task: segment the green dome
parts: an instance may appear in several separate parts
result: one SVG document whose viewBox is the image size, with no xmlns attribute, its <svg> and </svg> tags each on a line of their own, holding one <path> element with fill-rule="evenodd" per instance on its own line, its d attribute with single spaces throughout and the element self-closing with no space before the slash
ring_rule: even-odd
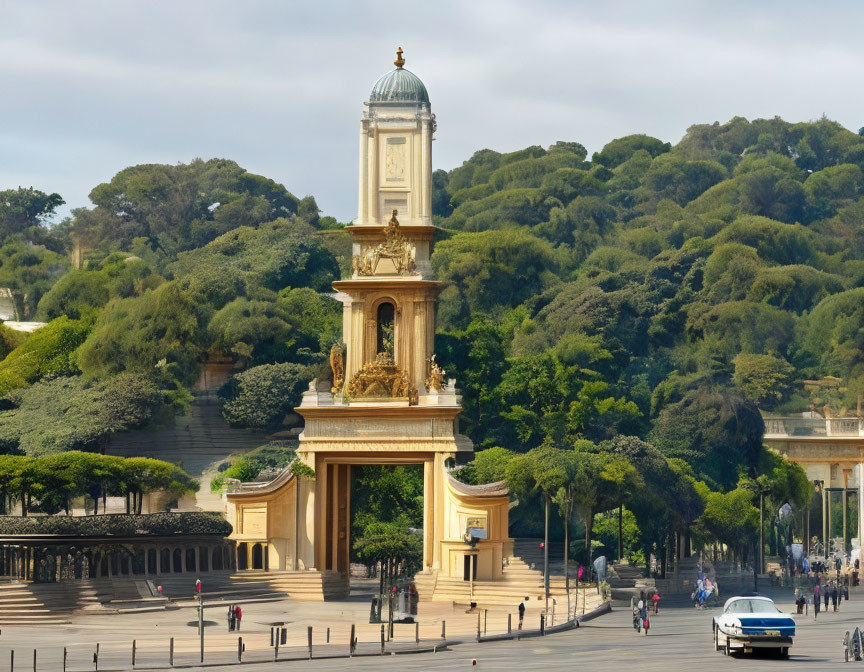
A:
<svg viewBox="0 0 864 672">
<path fill-rule="evenodd" d="M 370 103 L 422 103 L 429 104 L 429 99 L 427 91 L 421 80 L 413 73 L 400 67 L 398 67 L 380 78 L 373 87 L 370 97 Z"/>
</svg>

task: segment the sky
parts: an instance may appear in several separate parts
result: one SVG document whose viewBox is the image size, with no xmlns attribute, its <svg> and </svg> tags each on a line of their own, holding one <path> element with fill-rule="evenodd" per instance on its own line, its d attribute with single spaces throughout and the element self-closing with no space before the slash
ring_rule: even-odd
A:
<svg viewBox="0 0 864 672">
<path fill-rule="evenodd" d="M 404 48 L 407 67 L 425 82 L 439 124 L 432 157 L 435 168 L 452 169 L 483 147 L 503 152 L 560 141 L 579 141 L 592 153 L 614 138 L 641 132 L 675 143 L 691 124 L 721 122 L 736 116 L 804 121 L 826 116 L 855 131 L 864 124 L 864 42 L 860 39 L 864 2 L 734 1 L 635 2 L 569 0 L 418 2 L 243 0 L 0 0 L 0 189 L 28 186 L 59 194 L 68 202 L 62 212 L 89 205 L 89 191 L 130 164 L 185 162 L 197 158 L 231 158 L 246 169 L 281 182 L 296 196 L 314 195 L 323 213 L 347 222 L 356 215 L 358 133 L 363 104 L 377 78 L 391 69 L 396 47 Z"/>
</svg>

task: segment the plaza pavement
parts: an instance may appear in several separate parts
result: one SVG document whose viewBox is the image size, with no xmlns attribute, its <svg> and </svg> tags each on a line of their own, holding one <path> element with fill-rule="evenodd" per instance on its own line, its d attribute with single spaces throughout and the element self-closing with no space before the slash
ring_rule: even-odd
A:
<svg viewBox="0 0 864 672">
<path fill-rule="evenodd" d="M 62 670 L 64 646 L 67 654 L 67 671 L 94 670 L 93 656 L 99 644 L 99 670 L 130 669 L 132 660 L 132 643 L 135 639 L 136 669 L 163 669 L 168 666 L 170 639 L 174 638 L 174 665 L 188 667 L 200 661 L 200 641 L 197 634 L 197 610 L 192 599 L 179 599 L 182 608 L 146 613 L 112 614 L 75 614 L 72 624 L 34 627 L 3 627 L 0 633 L 0 672 L 10 669 L 14 650 L 14 670 L 33 670 L 33 649 L 37 650 L 37 672 Z M 347 654 L 353 624 L 358 642 L 358 653 L 380 653 L 380 624 L 369 624 L 371 582 L 358 582 L 350 600 L 334 602 L 301 602 L 289 600 L 242 603 L 243 617 L 240 633 L 228 633 L 226 620 L 228 603 L 205 602 L 205 664 L 236 662 L 239 636 L 245 647 L 243 662 L 266 661 L 271 667 L 275 652 L 270 646 L 270 631 L 272 626 L 284 626 L 288 633 L 287 645 L 280 647 L 280 661 L 289 658 L 302 659 L 308 656 L 308 627 L 312 627 L 314 656 Z M 394 623 L 394 635 L 387 648 L 415 649 L 418 634 L 423 648 L 441 645 L 442 625 L 446 625 L 447 640 L 471 640 L 477 635 L 478 613 L 468 613 L 465 606 L 437 602 L 420 604 L 419 625 Z M 512 615 L 512 626 L 517 628 L 517 602 L 510 610 L 502 608 L 480 613 L 481 626 L 487 634 L 507 632 L 508 610 Z M 538 629 L 542 603 L 529 599 L 525 619 L 525 629 Z M 580 590 L 579 614 L 584 607 L 589 611 L 601 603 L 595 589 Z M 563 621 L 566 606 L 558 604 L 555 623 Z M 221 669 L 252 669 L 245 664 Z M 341 665 L 354 664 L 342 659 Z M 305 665 L 315 666 L 317 661 Z"/>
<path fill-rule="evenodd" d="M 280 653 L 297 659 L 273 664 L 273 650 L 269 648 L 269 627 L 274 621 L 293 625 L 292 636 L 305 638 L 305 626 L 312 623 L 316 656 L 324 652 L 325 622 L 338 622 L 331 626 L 331 642 L 348 641 L 351 621 L 358 623 L 362 654 L 376 652 L 380 626 L 368 625 L 368 603 L 365 599 L 339 603 L 301 603 L 288 601 L 245 605 L 242 636 L 248 647 L 244 666 L 211 664 L 236 659 L 236 636 L 225 633 L 223 609 L 208 611 L 207 619 L 219 622 L 206 629 L 207 667 L 194 667 L 198 653 L 191 609 L 124 616 L 85 616 L 72 625 L 55 628 L 4 628 L 0 637 L 0 672 L 9 669 L 9 648 L 16 648 L 16 670 L 32 670 L 32 647 L 39 649 L 37 670 L 60 670 L 64 643 L 70 652 L 70 670 L 94 669 L 91 660 L 95 642 L 101 642 L 100 670 L 129 668 L 131 651 L 128 644 L 137 633 L 139 641 L 137 669 L 165 668 L 168 637 L 177 637 L 175 664 L 198 670 L 241 670 L 289 669 L 330 671 L 351 669 L 412 670 L 474 669 L 489 670 L 567 670 L 571 669 L 663 671 L 676 670 L 775 670 L 792 665 L 822 671 L 843 662 L 842 638 L 845 631 L 864 626 L 864 590 L 858 589 L 837 613 L 797 616 L 798 633 L 788 662 L 767 656 L 726 657 L 713 651 L 711 618 L 719 609 L 697 610 L 681 599 L 664 601 L 647 637 L 632 630 L 630 613 L 625 607 L 588 622 L 576 630 L 519 641 L 473 642 L 477 616 L 445 604 L 433 605 L 435 613 L 421 615 L 421 638 L 431 641 L 440 636 L 440 618 L 446 618 L 450 647 L 439 652 L 302 661 L 303 647 L 289 646 Z M 413 625 L 396 625 L 395 640 L 412 649 L 415 633 Z M 506 612 L 489 613 L 488 632 L 506 629 Z M 767 591 L 783 609 L 792 610 L 791 591 Z"/>
</svg>

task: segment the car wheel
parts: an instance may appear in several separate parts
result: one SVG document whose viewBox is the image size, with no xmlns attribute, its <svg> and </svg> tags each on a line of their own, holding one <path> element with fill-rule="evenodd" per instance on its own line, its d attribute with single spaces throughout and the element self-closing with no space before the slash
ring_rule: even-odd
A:
<svg viewBox="0 0 864 672">
<path fill-rule="evenodd" d="M 714 640 L 715 652 L 720 651 L 721 647 L 719 643 L 719 633 L 718 629 L 715 628 L 714 636 Z"/>
<path fill-rule="evenodd" d="M 732 656 L 732 652 L 730 642 L 728 636 L 727 636 L 725 640 L 724 649 L 724 655 L 728 656 Z"/>
<path fill-rule="evenodd" d="M 789 648 L 787 647 L 783 647 L 779 649 L 779 657 L 783 659 L 785 659 L 789 657 Z M 846 655 L 848 656 L 848 651 Z"/>
</svg>

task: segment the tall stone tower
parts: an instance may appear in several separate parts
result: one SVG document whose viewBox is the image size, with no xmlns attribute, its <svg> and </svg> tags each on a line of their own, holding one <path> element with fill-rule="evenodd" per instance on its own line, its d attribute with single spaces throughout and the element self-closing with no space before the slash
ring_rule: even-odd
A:
<svg viewBox="0 0 864 672">
<path fill-rule="evenodd" d="M 424 473 L 423 574 L 495 579 L 501 577 L 503 560 L 513 547 L 508 535 L 508 493 L 504 485 L 473 486 L 457 483 L 448 473 L 449 458 L 474 450 L 471 441 L 457 432 L 461 403 L 454 383 L 434 361 L 435 307 L 442 284 L 432 278 L 430 259 L 435 230 L 431 223 L 431 144 L 436 125 L 426 89 L 419 78 L 404 68 L 405 61 L 399 48 L 394 69 L 376 82 L 361 120 L 358 218 L 347 228 L 353 239 L 352 276 L 332 284 L 343 307 L 343 341 L 330 352 L 331 380 L 313 380 L 297 411 L 305 420 L 297 457 L 315 472 L 315 478 L 291 476 L 290 469 L 270 484 L 248 486 L 228 495 L 229 517 L 234 524 L 239 558 L 247 551 L 252 563 L 256 544 L 266 548 L 265 567 L 313 571 L 347 580 L 350 554 L 351 466 L 422 464 Z"/>
<path fill-rule="evenodd" d="M 358 217 L 349 229 L 353 238 L 353 276 L 334 285 L 344 302 L 343 335 L 346 344 L 344 384 L 350 384 L 352 376 L 365 364 L 374 362 L 379 353 L 388 355 L 407 376 L 407 394 L 397 394 L 411 400 L 424 391 L 434 349 L 435 305 L 442 284 L 432 279 L 429 261 L 435 229 L 431 225 L 431 152 L 435 121 L 425 86 L 417 76 L 404 68 L 405 61 L 399 48 L 394 69 L 379 79 L 374 86 L 361 121 L 360 142 Z M 356 385 L 347 395 L 356 397 Z"/>
</svg>

